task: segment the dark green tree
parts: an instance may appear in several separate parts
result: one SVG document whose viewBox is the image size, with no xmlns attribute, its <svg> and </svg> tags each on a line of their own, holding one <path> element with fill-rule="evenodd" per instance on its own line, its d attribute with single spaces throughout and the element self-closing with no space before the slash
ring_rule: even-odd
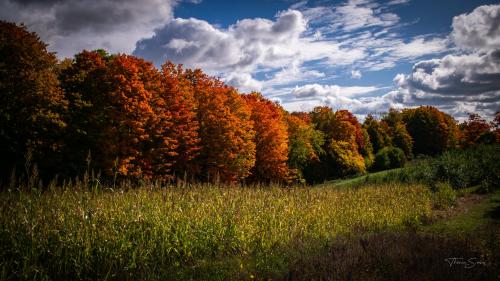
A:
<svg viewBox="0 0 500 281">
<path fill-rule="evenodd" d="M 63 92 L 60 88 L 56 73 L 57 67 L 57 60 L 54 54 L 47 51 L 47 45 L 41 41 L 35 33 L 29 32 L 24 25 L 19 26 L 13 23 L 0 21 L 0 156 L 0 167 L 1 173 L 8 173 L 14 167 L 20 168 L 25 163 L 25 156 L 29 155 L 33 163 L 37 163 L 43 177 L 52 174 L 60 163 L 60 152 L 63 145 L 62 138 L 66 124 L 63 118 L 67 105 Z"/>
</svg>

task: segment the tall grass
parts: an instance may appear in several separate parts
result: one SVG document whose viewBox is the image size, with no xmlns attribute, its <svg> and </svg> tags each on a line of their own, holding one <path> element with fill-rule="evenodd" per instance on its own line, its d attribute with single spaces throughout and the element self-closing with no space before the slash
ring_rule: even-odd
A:
<svg viewBox="0 0 500 281">
<path fill-rule="evenodd" d="M 291 188 L 265 187 L 245 188 L 239 187 L 193 186 L 181 188 L 166 188 L 146 187 L 135 189 L 112 191 L 83 190 L 72 186 L 52 189 L 44 192 L 11 190 L 0 193 L 0 280 L 26 279 L 35 280 L 148 280 L 159 279 L 182 280 L 216 280 L 265 278 L 279 276 L 293 262 L 323 247 L 338 236 L 356 231 L 374 231 L 384 229 L 398 229 L 408 225 L 418 224 L 430 214 L 433 200 L 428 188 L 421 185 L 390 184 L 386 186 L 372 186 L 355 190 L 337 190 L 329 188 Z"/>
</svg>

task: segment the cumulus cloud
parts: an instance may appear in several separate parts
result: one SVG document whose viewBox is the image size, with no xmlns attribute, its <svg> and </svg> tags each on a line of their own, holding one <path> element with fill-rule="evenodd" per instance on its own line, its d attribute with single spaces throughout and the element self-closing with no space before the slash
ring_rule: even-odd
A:
<svg viewBox="0 0 500 281">
<path fill-rule="evenodd" d="M 70 56 L 84 49 L 104 48 L 114 52 L 122 52 L 129 53 L 133 51 L 136 42 L 145 36 L 151 36 L 154 29 L 164 25 L 172 18 L 172 7 L 176 4 L 176 0 L 125 0 L 121 1 L 111 0 L 50 0 L 46 1 L 36 0 L 5 0 L 0 2 L 0 18 L 11 21 L 26 23 L 29 29 L 38 33 L 42 39 L 48 43 L 51 50 L 57 51 L 60 57 Z"/>
<path fill-rule="evenodd" d="M 448 55 L 440 59 L 436 59 L 419 62 L 415 64 L 411 73 L 407 75 L 398 74 L 394 80 L 400 87 L 399 91 L 405 98 L 405 102 L 416 105 L 423 104 L 432 104 L 446 109 L 453 112 L 456 115 L 465 115 L 467 110 L 481 112 L 487 115 L 493 115 L 494 111 L 500 109 L 500 50 L 485 54 L 479 54 L 475 53 L 460 55 Z"/>
<path fill-rule="evenodd" d="M 262 82 L 255 79 L 248 73 L 241 73 L 235 72 L 228 74 L 225 78 L 224 76 L 224 81 L 229 85 L 238 88 L 240 91 L 248 93 L 255 91 L 261 91 L 262 87 Z"/>
<path fill-rule="evenodd" d="M 476 112 L 486 116 L 491 116 L 500 109 L 500 29 L 499 25 L 500 15 L 500 5 L 492 5 L 488 6 L 480 6 L 468 14 L 464 14 L 454 17 L 451 36 L 456 45 L 469 51 L 461 54 L 450 54 L 438 59 L 420 61 L 414 65 L 411 74 L 399 74 L 393 79 L 399 88 L 392 96 L 409 105 L 419 105 L 424 104 L 436 106 L 458 117 L 463 116 L 470 112 Z"/>
<path fill-rule="evenodd" d="M 317 106 L 324 105 L 329 106 L 335 109 L 348 109 L 359 117 L 364 118 L 367 114 L 385 111 L 389 108 L 401 108 L 402 106 L 394 96 L 397 93 L 390 93 L 380 96 L 365 96 L 381 89 L 374 86 L 358 86 L 344 87 L 336 85 L 307 84 L 302 86 L 298 86 L 291 90 L 293 97 L 284 101 L 283 103 L 285 107 L 292 111 L 308 111 Z"/>
<path fill-rule="evenodd" d="M 468 14 L 464 14 L 454 17 L 452 25 L 453 29 L 451 36 L 456 44 L 460 47 L 468 49 L 479 50 L 496 50 L 500 49 L 500 5 L 485 5 L 477 8 Z"/>
<path fill-rule="evenodd" d="M 259 69 L 275 69 L 300 64 L 305 61 L 325 59 L 334 64 L 348 64 L 364 56 L 362 50 L 350 50 L 346 48 L 341 48 L 339 43 L 320 41 L 311 37 L 301 36 L 307 27 L 307 22 L 302 13 L 296 10 L 287 10 L 277 14 L 275 21 L 259 18 L 241 20 L 225 29 L 218 28 L 205 21 L 192 18 L 188 19 L 176 18 L 155 32 L 154 36 L 138 42 L 134 54 L 141 56 L 160 64 L 168 59 L 178 63 L 182 63 L 190 67 L 200 67 L 212 73 L 221 74 L 238 71 L 249 73 Z"/>
</svg>

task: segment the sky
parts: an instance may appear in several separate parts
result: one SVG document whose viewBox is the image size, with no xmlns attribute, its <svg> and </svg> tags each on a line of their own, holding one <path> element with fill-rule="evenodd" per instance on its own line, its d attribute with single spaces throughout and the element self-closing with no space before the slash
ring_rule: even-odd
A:
<svg viewBox="0 0 500 281">
<path fill-rule="evenodd" d="M 435 106 L 461 120 L 473 111 L 490 119 L 500 107 L 500 1 L 462 0 L 389 0 L 385 1 L 363 0 L 332 1 L 324 0 L 311 1 L 271 0 L 236 1 L 208 0 L 0 0 L 0 19 L 26 24 L 29 30 L 35 31 L 60 58 L 70 57 L 84 49 L 104 48 L 111 52 L 132 54 L 153 62 L 158 67 L 167 60 L 182 64 L 189 68 L 199 68 L 244 92 L 258 91 L 267 97 L 278 102 L 288 111 L 307 111 L 319 105 L 325 105 L 337 109 L 348 109 L 361 118 L 370 113 L 381 113 L 389 109 L 427 105 Z"/>
</svg>

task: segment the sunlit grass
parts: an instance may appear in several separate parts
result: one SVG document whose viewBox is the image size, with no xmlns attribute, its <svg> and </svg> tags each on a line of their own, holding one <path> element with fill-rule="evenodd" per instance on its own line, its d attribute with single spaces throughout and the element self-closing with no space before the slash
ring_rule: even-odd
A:
<svg viewBox="0 0 500 281">
<path fill-rule="evenodd" d="M 74 188 L 56 189 L 44 193 L 19 191 L 0 193 L 0 271 L 2 280 L 17 277 L 29 279 L 155 279 L 159 278 L 188 279 L 242 279 L 279 274 L 294 259 L 326 243 L 338 235 L 360 230 L 371 231 L 417 224 L 430 215 L 432 204 L 429 189 L 421 185 L 406 185 L 391 184 L 384 186 L 370 186 L 355 190 L 338 190 L 331 188 L 298 188 L 260 187 L 255 188 L 196 186 L 185 188 L 147 188 L 113 191 L 78 191 Z"/>
</svg>

